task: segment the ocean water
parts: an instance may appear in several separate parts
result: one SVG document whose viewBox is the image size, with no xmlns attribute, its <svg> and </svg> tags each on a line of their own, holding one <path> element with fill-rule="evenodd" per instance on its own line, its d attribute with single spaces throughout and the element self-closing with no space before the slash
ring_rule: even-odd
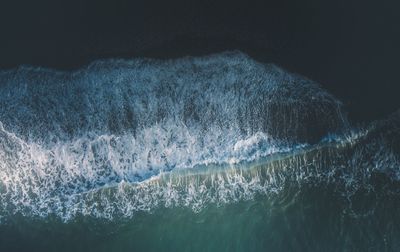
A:
<svg viewBox="0 0 400 252">
<path fill-rule="evenodd" d="M 67 72 L 26 66 L 0 73 L 0 251 L 397 251 L 400 247 L 400 217 L 398 211 L 400 204 L 400 112 L 363 126 L 351 124 L 340 101 L 307 78 L 284 70 L 272 64 L 262 64 L 239 52 L 228 52 L 204 57 L 190 57 L 165 61 L 146 59 L 97 61 L 77 71 Z"/>
</svg>

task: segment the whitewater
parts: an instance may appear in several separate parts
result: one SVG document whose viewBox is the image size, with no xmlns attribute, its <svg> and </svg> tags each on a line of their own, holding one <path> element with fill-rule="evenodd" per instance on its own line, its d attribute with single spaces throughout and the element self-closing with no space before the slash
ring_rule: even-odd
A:
<svg viewBox="0 0 400 252">
<path fill-rule="evenodd" d="M 185 213 L 183 218 L 197 219 L 219 211 L 227 211 L 227 207 L 267 202 L 268 207 L 258 211 L 279 208 L 278 215 L 291 205 L 302 206 L 304 200 L 318 192 L 327 191 L 328 198 L 338 201 L 339 210 L 334 214 L 356 219 L 373 218 L 381 206 L 374 202 L 386 202 L 389 196 L 397 203 L 400 160 L 400 111 L 387 118 L 364 125 L 352 125 L 346 114 L 343 104 L 313 81 L 272 64 L 261 63 L 238 51 L 199 57 L 189 57 L 168 60 L 140 59 L 125 60 L 113 59 L 96 61 L 78 70 L 64 71 L 28 66 L 0 72 L 0 227 L 13 227 L 15 221 L 42 223 L 54 222 L 58 225 L 73 225 L 87 219 L 110 223 L 129 223 L 134 227 L 157 216 L 162 219 L 161 211 L 171 218 L 176 214 Z M 275 217 L 269 216 L 265 225 L 271 225 Z M 324 199 L 316 198 L 315 207 Z M 390 234 L 394 237 L 396 233 L 390 229 Z M 257 244 L 263 248 L 270 246 Z"/>
</svg>

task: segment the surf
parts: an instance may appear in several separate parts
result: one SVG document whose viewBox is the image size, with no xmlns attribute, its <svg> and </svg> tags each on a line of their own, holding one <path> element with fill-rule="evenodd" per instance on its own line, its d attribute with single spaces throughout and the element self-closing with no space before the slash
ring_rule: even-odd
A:
<svg viewBox="0 0 400 252">
<path fill-rule="evenodd" d="M 277 195 L 289 185 L 316 183 L 335 184 L 346 196 L 348 189 L 369 185 L 368 179 L 375 172 L 390 174 L 391 179 L 398 177 L 398 158 L 395 146 L 381 139 L 385 130 L 373 130 L 380 123 L 373 123 L 367 129 L 351 127 L 340 102 L 316 83 L 302 76 L 288 72 L 272 64 L 262 64 L 239 52 L 227 52 L 198 58 L 192 57 L 165 61 L 146 59 L 97 61 L 77 71 L 67 72 L 26 66 L 0 73 L 0 208 L 1 218 L 7 220 L 18 214 L 30 218 L 47 218 L 52 215 L 65 222 L 84 216 L 104 219 L 133 218 L 139 212 L 151 212 L 161 207 L 187 207 L 197 213 L 209 205 L 221 205 L 251 200 L 258 195 Z M 396 120 L 392 119 L 382 124 L 396 132 Z"/>
</svg>

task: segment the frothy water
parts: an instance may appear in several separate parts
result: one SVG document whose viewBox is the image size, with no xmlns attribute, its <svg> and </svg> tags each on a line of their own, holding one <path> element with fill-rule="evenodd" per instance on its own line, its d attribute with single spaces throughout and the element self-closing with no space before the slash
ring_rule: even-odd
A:
<svg viewBox="0 0 400 252">
<path fill-rule="evenodd" d="M 272 208 L 282 202 L 296 202 L 302 193 L 313 188 L 323 191 L 328 190 L 339 199 L 342 213 L 353 218 L 363 218 L 374 215 L 379 206 L 365 203 L 365 199 L 374 195 L 376 201 L 382 184 L 377 177 L 382 176 L 396 184 L 400 176 L 400 114 L 396 113 L 389 118 L 362 128 L 350 127 L 340 102 L 312 81 L 271 64 L 262 64 L 239 52 L 230 52 L 199 58 L 190 57 L 165 61 L 145 59 L 97 61 L 78 71 L 68 72 L 29 67 L 0 72 L 0 224 L 9 223 L 18 216 L 23 219 L 42 220 L 53 218 L 62 223 L 73 223 L 81 218 L 92 218 L 109 221 L 134 220 L 142 213 L 159 215 L 159 209 L 189 209 L 196 217 L 208 209 L 246 202 L 259 202 L 260 196 Z M 396 200 L 400 191 L 394 186 L 386 190 L 383 198 L 390 194 Z"/>
<path fill-rule="evenodd" d="M 1 169 L 3 206 L 15 212 L 44 216 L 48 214 L 68 215 L 77 208 L 70 205 L 75 195 L 105 187 L 121 185 L 145 180 L 162 173 L 178 169 L 190 169 L 198 165 L 250 162 L 274 153 L 285 152 L 316 141 L 328 132 L 341 130 L 346 124 L 339 102 L 313 82 L 272 65 L 263 65 L 238 52 L 199 58 L 189 58 L 167 61 L 159 61 L 142 59 L 129 61 L 115 60 L 96 62 L 81 70 L 74 72 L 62 72 L 45 69 L 24 67 L 1 73 L 0 120 L 2 164 Z"/>
</svg>

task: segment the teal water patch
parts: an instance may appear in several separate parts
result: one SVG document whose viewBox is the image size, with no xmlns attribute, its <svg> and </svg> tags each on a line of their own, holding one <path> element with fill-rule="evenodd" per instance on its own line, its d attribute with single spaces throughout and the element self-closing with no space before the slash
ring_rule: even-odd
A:
<svg viewBox="0 0 400 252">
<path fill-rule="evenodd" d="M 257 197 L 251 201 L 243 201 L 221 206 L 211 205 L 196 213 L 187 208 L 161 208 L 151 213 L 140 213 L 135 218 L 110 222 L 88 218 L 79 218 L 69 223 L 58 222 L 50 219 L 37 221 L 17 220 L 9 226 L 1 226 L 0 248 L 4 251 L 345 251 L 394 251 L 400 248 L 399 229 L 400 214 L 397 210 L 400 206 L 400 198 L 396 196 L 387 196 L 387 190 L 376 191 L 371 194 L 360 193 L 357 200 L 353 199 L 352 204 L 337 193 L 333 187 L 324 185 L 305 186 L 301 187 L 295 185 L 285 188 L 285 193 L 272 197 Z M 354 216 L 356 203 L 363 207 L 359 209 L 358 216 Z M 381 182 L 389 186 L 385 180 Z M 373 211 L 365 215 L 368 210 Z"/>
</svg>

